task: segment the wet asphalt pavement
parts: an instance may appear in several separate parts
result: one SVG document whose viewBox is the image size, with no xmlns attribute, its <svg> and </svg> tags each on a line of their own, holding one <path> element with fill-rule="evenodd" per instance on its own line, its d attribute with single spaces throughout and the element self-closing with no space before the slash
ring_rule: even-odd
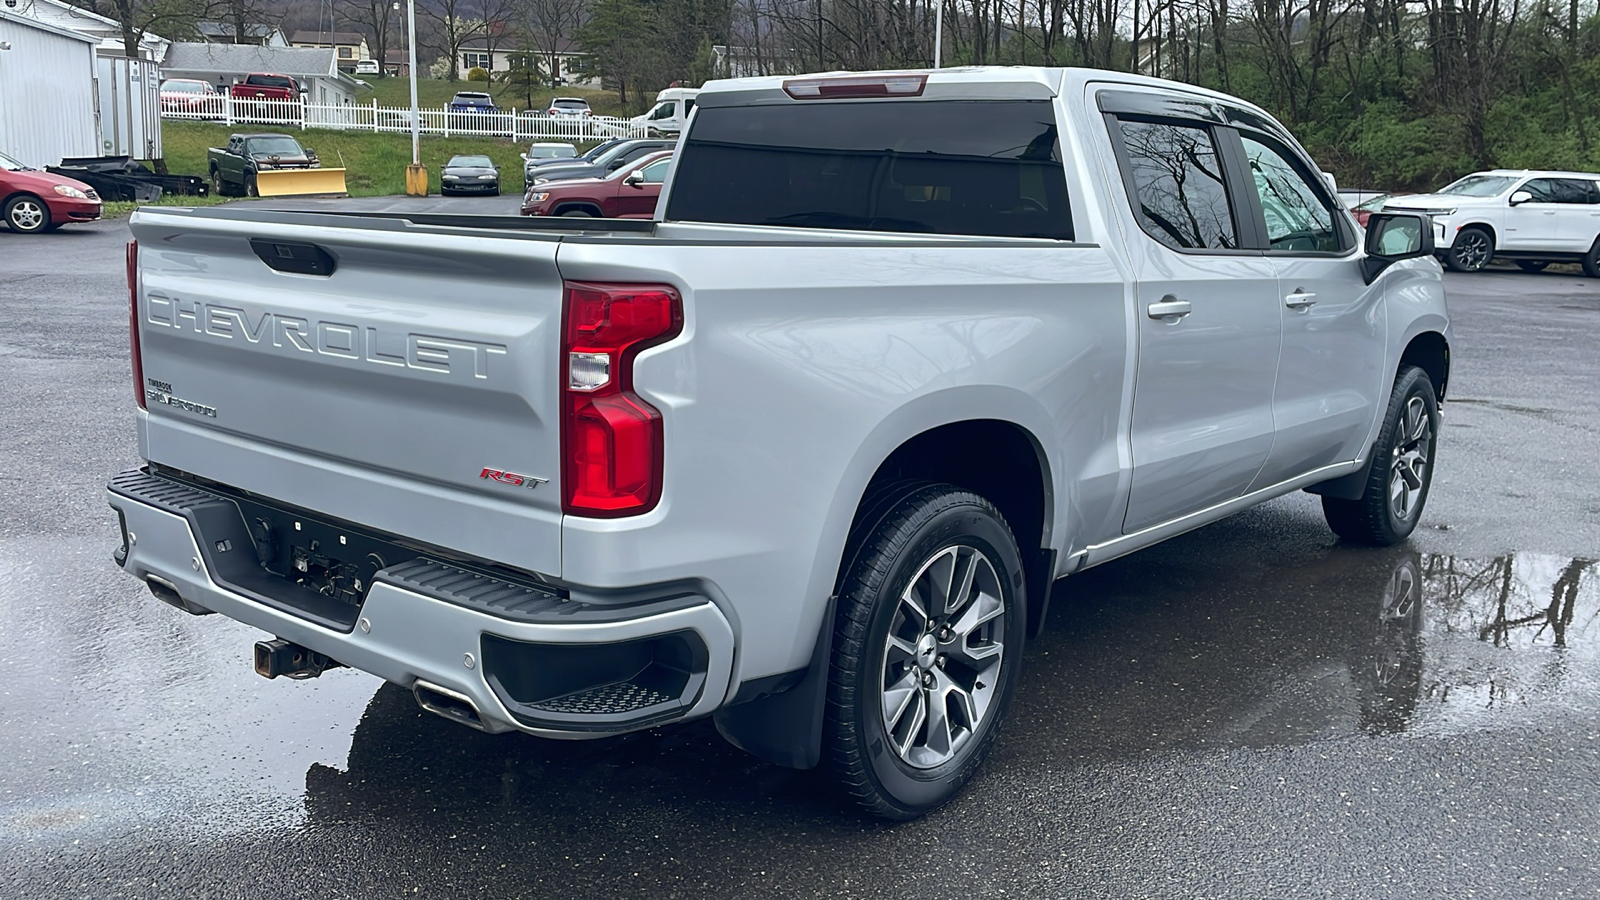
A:
<svg viewBox="0 0 1600 900">
<path fill-rule="evenodd" d="M 1296 494 L 1061 583 L 1046 634 L 1029 648 L 1020 692 L 994 754 L 958 801 L 924 820 L 893 827 L 866 821 L 837 800 L 819 776 L 758 764 L 698 724 L 583 745 L 481 734 L 419 712 L 405 691 L 346 669 L 304 683 L 254 676 L 248 654 L 259 633 L 217 616 L 194 619 L 160 603 L 110 562 L 117 526 L 102 497 L 105 477 L 136 464 L 122 262 L 125 222 L 105 222 L 26 239 L 0 230 L 0 368 L 7 384 L 0 425 L 0 897 L 993 897 L 1593 897 L 1600 893 L 1600 345 L 1600 282 L 1565 273 L 1450 276 L 1455 363 L 1436 479 L 1424 526 L 1406 547 L 1377 552 L 1341 546 L 1325 528 L 1315 499 Z M 507 212 L 516 198 L 452 201 L 450 206 Z"/>
</svg>

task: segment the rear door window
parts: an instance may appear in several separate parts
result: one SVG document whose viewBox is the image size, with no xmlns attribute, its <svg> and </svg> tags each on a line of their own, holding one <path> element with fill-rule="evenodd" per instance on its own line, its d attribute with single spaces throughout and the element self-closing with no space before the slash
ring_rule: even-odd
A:
<svg viewBox="0 0 1600 900">
<path fill-rule="evenodd" d="M 1053 104 L 1049 101 L 915 101 L 807 102 L 737 107 L 701 107 L 682 148 L 666 217 L 683 221 L 961 235 L 1073 239 L 1073 228 Z"/>
<path fill-rule="evenodd" d="M 1118 119 L 1118 132 L 1124 152 L 1121 160 L 1136 218 L 1143 230 L 1155 240 L 1173 249 L 1195 251 L 1231 249 L 1239 248 L 1238 235 L 1224 180 L 1222 160 L 1217 150 L 1211 129 L 1205 125 Z"/>
</svg>

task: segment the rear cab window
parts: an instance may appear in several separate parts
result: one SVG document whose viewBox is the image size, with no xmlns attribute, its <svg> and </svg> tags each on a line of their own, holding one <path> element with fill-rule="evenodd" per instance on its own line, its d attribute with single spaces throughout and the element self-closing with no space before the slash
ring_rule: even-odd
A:
<svg viewBox="0 0 1600 900">
<path fill-rule="evenodd" d="M 666 217 L 678 221 L 977 236 L 1073 239 L 1074 232 L 1053 103 L 1047 100 L 877 100 L 872 101 L 785 103 L 731 107 L 701 107 L 680 154 Z"/>
</svg>

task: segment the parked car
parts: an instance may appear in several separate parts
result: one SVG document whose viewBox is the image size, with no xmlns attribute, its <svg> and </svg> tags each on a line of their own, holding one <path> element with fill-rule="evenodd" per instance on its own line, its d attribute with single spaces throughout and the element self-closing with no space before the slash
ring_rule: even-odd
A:
<svg viewBox="0 0 1600 900">
<path fill-rule="evenodd" d="M 557 97 L 552 99 L 546 111 L 549 116 L 559 118 L 580 118 L 592 115 L 591 109 L 586 99 L 569 97 Z"/>
<path fill-rule="evenodd" d="M 1381 211 L 1385 204 L 1406 195 L 1400 194 L 1377 194 L 1352 208 L 1351 212 L 1359 225 L 1365 227 L 1371 214 Z"/>
<path fill-rule="evenodd" d="M 441 170 L 440 194 L 445 195 L 468 193 L 488 193 L 496 196 L 500 194 L 499 170 L 488 156 L 476 155 L 458 155 L 451 158 Z"/>
<path fill-rule="evenodd" d="M 529 218 L 474 226 L 455 215 L 146 207 L 131 218 L 130 315 L 139 449 L 149 463 L 111 479 L 119 564 L 163 601 L 194 614 L 217 612 L 267 632 L 253 654 L 258 673 L 310 678 L 341 662 L 405 686 L 423 709 L 476 729 L 582 740 L 710 716 L 729 741 L 771 762 L 804 769 L 825 761 L 842 794 L 884 818 L 910 819 L 948 802 L 982 764 L 1017 689 L 1050 690 L 1020 677 L 1025 642 L 1046 622 L 1052 586 L 1061 579 L 1294 491 L 1318 492 L 1328 526 L 1352 543 L 1398 545 L 1417 528 L 1428 498 L 1450 365 L 1450 316 L 1426 218 L 1380 212 L 1360 231 L 1297 141 L 1263 109 L 1205 88 L 1101 70 L 1007 67 L 735 79 L 706 88 L 673 164 L 660 222 Z M 1073 714 L 1059 691 L 1033 704 Z M 217 701 L 195 682 L 197 707 Z"/>
<path fill-rule="evenodd" d="M 671 150 L 676 144 L 676 140 L 652 139 L 618 140 L 608 146 L 591 160 L 583 159 L 554 163 L 539 167 L 534 174 L 532 184 L 581 178 L 601 178 L 646 155 L 663 150 Z"/>
<path fill-rule="evenodd" d="M 448 105 L 448 111 L 453 112 L 496 112 L 498 108 L 494 103 L 490 94 L 481 92 L 458 92 L 453 96 Z"/>
<path fill-rule="evenodd" d="M 244 99 L 261 100 L 295 101 L 301 99 L 302 89 L 298 82 L 290 76 L 270 73 L 250 73 L 241 81 L 230 86 L 230 95 L 236 100 Z"/>
<path fill-rule="evenodd" d="M 161 111 L 168 113 L 208 114 L 221 111 L 220 95 L 208 81 L 194 79 L 168 79 L 160 83 L 159 96 Z"/>
<path fill-rule="evenodd" d="M 670 169 L 672 151 L 662 151 L 642 157 L 602 178 L 577 179 L 540 184 L 530 187 L 525 194 L 521 211 L 523 215 L 617 218 L 653 218 L 661 187 Z"/>
<path fill-rule="evenodd" d="M 380 69 L 379 62 L 375 59 L 364 59 L 356 62 L 354 69 L 355 75 L 376 75 L 380 74 Z"/>
<path fill-rule="evenodd" d="M 265 170 L 318 168 L 321 164 L 312 149 L 302 147 L 294 137 L 277 133 L 231 134 L 225 148 L 208 148 L 208 171 L 212 194 L 258 196 L 257 174 Z"/>
<path fill-rule="evenodd" d="M 1389 195 L 1385 192 L 1369 189 L 1360 189 L 1338 188 L 1336 194 L 1346 207 L 1353 211 L 1362 205 L 1382 197 Z"/>
<path fill-rule="evenodd" d="M 544 165 L 555 162 L 576 160 L 578 156 L 576 148 L 572 143 L 547 142 L 531 144 L 527 151 L 520 154 L 524 167 L 524 183 L 531 182 L 535 170 Z"/>
<path fill-rule="evenodd" d="M 1589 173 L 1517 170 L 1494 170 L 1468 175 L 1433 194 L 1413 195 L 1385 205 L 1384 211 L 1420 213 L 1431 217 L 1441 258 L 1455 272 L 1477 272 L 1497 258 L 1513 262 L 1526 271 L 1538 272 L 1553 262 L 1580 263 L 1588 277 L 1600 278 L 1600 175 Z"/>
<path fill-rule="evenodd" d="M 74 179 L 48 173 L 26 165 L 0 152 L 0 218 L 14 233 L 33 234 L 54 230 L 64 224 L 94 220 L 102 215 L 102 202 L 96 191 L 88 185 Z"/>
</svg>

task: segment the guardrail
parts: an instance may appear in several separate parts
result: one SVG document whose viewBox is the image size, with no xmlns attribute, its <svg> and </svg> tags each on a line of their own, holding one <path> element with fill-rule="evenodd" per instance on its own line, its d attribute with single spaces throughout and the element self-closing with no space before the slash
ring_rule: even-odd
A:
<svg viewBox="0 0 1600 900">
<path fill-rule="evenodd" d="M 162 101 L 162 118 L 181 120 L 212 121 L 228 125 L 253 124 L 354 131 L 405 133 L 411 132 L 411 109 L 357 104 L 314 104 L 301 101 L 235 98 L 224 95 L 197 95 L 191 99 Z M 443 107 L 418 110 L 418 130 L 424 134 L 448 136 L 457 135 L 506 138 L 514 141 L 533 140 L 589 141 L 615 137 L 646 137 L 647 126 L 612 116 L 555 117 L 539 112 L 508 110 L 484 111 L 453 111 Z"/>
</svg>

